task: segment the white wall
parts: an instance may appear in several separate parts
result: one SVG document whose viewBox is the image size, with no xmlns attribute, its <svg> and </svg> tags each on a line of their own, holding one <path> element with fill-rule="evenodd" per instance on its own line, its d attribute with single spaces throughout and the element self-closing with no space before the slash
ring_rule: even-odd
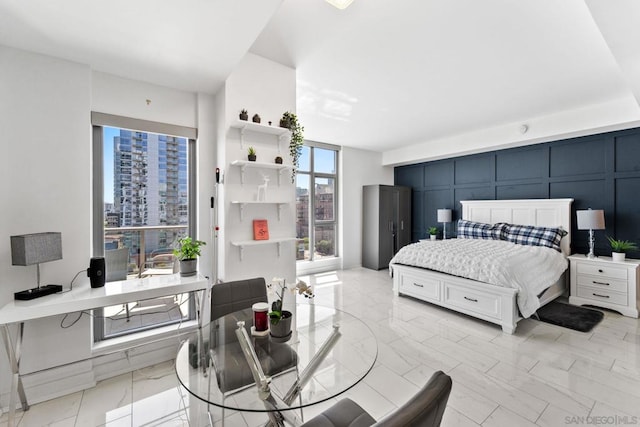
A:
<svg viewBox="0 0 640 427">
<path fill-rule="evenodd" d="M 280 118 L 285 111 L 295 111 L 296 91 L 295 70 L 253 54 L 248 54 L 227 80 L 225 86 L 225 125 L 223 130 L 226 140 L 223 167 L 225 171 L 224 194 L 224 217 L 221 222 L 224 232 L 224 280 L 228 281 L 257 276 L 263 277 L 268 281 L 273 277 L 284 277 L 291 283 L 295 278 L 295 246 L 293 242 L 284 243 L 279 257 L 276 244 L 248 247 L 244 251 L 244 259 L 240 261 L 239 248 L 231 245 L 231 241 L 253 240 L 252 219 L 268 219 L 270 237 L 295 237 L 295 188 L 288 173 L 283 175 L 279 187 L 275 170 L 248 169 L 245 175 L 245 185 L 241 184 L 240 168 L 229 165 L 233 160 L 247 160 L 247 148 L 252 145 L 256 149 L 258 162 L 273 163 L 276 156 L 281 154 L 286 164 L 292 164 L 288 151 L 288 139 L 278 144 L 277 136 L 252 132 L 245 133 L 245 146 L 241 147 L 239 130 L 230 128 L 230 124 L 237 120 L 241 109 L 248 109 L 250 121 L 255 112 L 259 114 L 264 125 L 271 121 L 273 126 L 278 126 Z M 289 202 L 282 210 L 278 220 L 278 205 L 246 205 L 244 220 L 240 220 L 239 205 L 230 203 L 234 200 L 256 200 L 257 186 L 263 183 L 262 174 L 269 175 L 268 199 Z"/>
<path fill-rule="evenodd" d="M 10 235 L 48 231 L 62 232 L 63 260 L 42 264 L 41 269 L 43 283 L 57 283 L 67 287 L 76 272 L 87 268 L 90 252 L 90 113 L 91 73 L 87 66 L 0 46 L 0 127 L 2 131 L 1 197 L 2 201 L 0 232 L 0 307 L 12 301 L 14 292 L 34 287 L 36 283 L 36 267 L 12 266 L 9 239 Z M 85 318 L 71 329 L 62 330 L 58 327 L 61 317 L 26 324 L 22 366 L 25 372 L 86 357 L 89 353 L 89 321 Z M 6 393 L 9 387 L 7 358 L 2 350 L 0 358 L 0 392 Z M 3 393 L 2 404 L 6 405 L 6 397 Z"/>
<path fill-rule="evenodd" d="M 389 166 L 415 163 L 501 149 L 528 145 L 635 127 L 640 126 L 640 108 L 631 94 L 630 95 L 624 98 L 612 100 L 608 102 L 546 116 L 532 118 L 524 123 L 512 123 L 429 141 L 422 142 L 409 146 L 383 152 L 382 164 Z M 520 127 L 525 124 L 529 127 L 523 134 Z"/>
<path fill-rule="evenodd" d="M 100 72 L 92 71 L 92 92 L 91 107 L 93 111 L 146 120 L 196 128 L 198 124 L 199 105 L 197 101 L 197 94 L 132 80 L 122 78 Z"/>
<path fill-rule="evenodd" d="M 12 301 L 14 292 L 35 286 L 35 267 L 12 266 L 9 242 L 10 235 L 47 231 L 62 231 L 63 259 L 41 265 L 43 283 L 58 283 L 67 288 L 75 273 L 87 268 L 91 252 L 91 130 L 90 111 L 96 111 L 141 119 L 199 128 L 198 153 L 198 235 L 210 245 L 208 213 L 209 197 L 212 193 L 217 133 L 215 98 L 128 80 L 92 71 L 88 66 L 0 46 L 0 124 L 3 153 L 0 162 L 2 208 L 0 230 L 0 307 Z M 85 315 L 70 328 L 60 328 L 63 315 L 26 323 L 21 369 L 23 373 L 38 372 L 23 377 L 28 397 L 31 403 L 91 386 L 97 380 L 174 357 L 177 343 L 174 336 L 165 343 L 157 343 L 131 351 L 128 358 L 121 354 L 93 358 L 89 317 Z M 5 352 L 0 350 L 0 408 L 8 406 L 9 368 Z M 201 263 L 201 272 L 211 274 L 211 256 L 207 253 Z M 73 286 L 88 286 L 86 275 L 81 273 Z M 71 314 L 64 324 L 71 324 L 77 315 Z M 46 371 L 42 369 L 69 363 L 62 367 Z"/>
<path fill-rule="evenodd" d="M 361 266 L 362 254 L 362 220 L 363 216 L 362 201 L 362 186 L 367 185 L 379 184 L 394 185 L 393 167 L 385 167 L 381 165 L 382 153 L 344 147 L 341 151 L 340 186 L 341 201 L 340 212 L 340 221 L 342 233 L 342 245 L 340 251 L 342 258 L 342 266 L 346 269 Z"/>
</svg>

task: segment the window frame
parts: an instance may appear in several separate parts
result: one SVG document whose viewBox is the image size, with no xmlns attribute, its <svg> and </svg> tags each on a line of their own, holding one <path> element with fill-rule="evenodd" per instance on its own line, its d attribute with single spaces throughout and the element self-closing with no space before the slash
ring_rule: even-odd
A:
<svg viewBox="0 0 640 427">
<path fill-rule="evenodd" d="M 104 228 L 104 154 L 103 127 L 111 127 L 136 131 L 174 136 L 187 139 L 188 219 L 187 234 L 196 239 L 197 213 L 197 170 L 196 147 L 197 129 L 193 128 L 137 119 L 96 112 L 91 112 L 92 136 L 92 193 L 92 252 L 94 257 L 103 257 L 105 241 Z M 93 344 L 103 342 L 126 335 L 132 335 L 145 331 L 165 327 L 168 323 L 161 323 L 141 327 L 105 337 L 104 308 L 94 309 L 93 334 Z M 195 294 L 191 292 L 189 298 L 189 320 L 195 319 Z M 184 318 L 170 324 L 176 324 L 184 322 Z"/>
<path fill-rule="evenodd" d="M 317 225 L 333 225 L 334 229 L 334 252 L 333 257 L 336 258 L 340 256 L 339 249 L 339 235 L 340 230 L 339 225 L 339 159 L 341 147 L 336 145 L 305 140 L 303 145 L 310 148 L 309 163 L 309 170 L 297 170 L 297 175 L 309 176 L 309 202 L 308 211 L 309 255 L 309 259 L 301 259 L 296 262 L 310 262 L 315 261 L 315 229 Z M 316 220 L 316 195 L 315 186 L 316 178 L 320 178 L 333 179 L 333 220 Z M 320 172 L 315 171 L 315 148 L 334 151 L 335 155 L 334 173 Z M 296 221 L 298 221 L 298 216 L 296 213 Z"/>
</svg>

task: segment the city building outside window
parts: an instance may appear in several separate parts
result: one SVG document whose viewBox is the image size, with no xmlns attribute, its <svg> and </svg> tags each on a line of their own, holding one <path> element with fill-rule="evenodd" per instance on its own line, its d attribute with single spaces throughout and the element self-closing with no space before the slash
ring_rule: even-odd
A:
<svg viewBox="0 0 640 427">
<path fill-rule="evenodd" d="M 108 264 L 110 255 L 117 252 L 126 253 L 126 274 L 110 279 L 117 280 L 132 279 L 158 275 L 173 274 L 175 261 L 172 251 L 177 239 L 186 235 L 193 235 L 194 197 L 190 197 L 190 180 L 194 180 L 195 160 L 190 158 L 195 140 L 190 138 L 127 128 L 110 126 L 94 123 L 94 242 L 94 255 L 104 255 Z M 94 311 L 94 342 L 178 323 L 195 318 L 195 304 L 191 293 L 172 296 L 108 307 Z M 136 123 L 135 119 L 127 119 L 134 126 L 138 124 L 143 127 L 145 122 Z M 111 278 L 107 269 L 107 281 Z"/>
<path fill-rule="evenodd" d="M 337 170 L 339 148 L 331 145 L 312 142 L 305 142 L 299 164 L 296 180 L 296 205 L 297 260 L 311 261 L 337 256 L 338 241 L 337 200 L 337 183 L 338 179 Z"/>
</svg>

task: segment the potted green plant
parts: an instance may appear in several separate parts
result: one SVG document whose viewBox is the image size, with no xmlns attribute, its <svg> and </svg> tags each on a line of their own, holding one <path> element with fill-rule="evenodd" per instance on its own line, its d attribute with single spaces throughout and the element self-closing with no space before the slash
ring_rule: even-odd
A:
<svg viewBox="0 0 640 427">
<path fill-rule="evenodd" d="M 430 235 L 430 239 L 432 240 L 436 240 L 438 229 L 438 228 L 433 226 L 428 228 L 428 234 Z"/>
<path fill-rule="evenodd" d="M 201 255 L 201 246 L 206 245 L 206 242 L 192 239 L 189 235 L 178 239 L 177 244 L 173 251 L 174 256 L 180 261 L 180 276 L 191 276 L 196 274 L 197 270 L 197 257 Z"/>
<path fill-rule="evenodd" d="M 283 342 L 289 340 L 292 334 L 291 325 L 293 316 L 291 312 L 283 309 L 283 303 L 285 291 L 296 291 L 307 298 L 313 298 L 314 295 L 311 288 L 304 281 L 299 281 L 294 288 L 288 289 L 286 283 L 286 279 L 278 278 L 273 278 L 272 282 L 267 286 L 271 289 L 275 290 L 276 297 L 271 306 L 271 310 L 268 314 L 270 321 L 270 334 L 273 339 Z"/>
<path fill-rule="evenodd" d="M 280 121 L 280 126 L 287 128 L 291 131 L 291 137 L 289 147 L 289 151 L 292 158 L 293 169 L 291 178 L 293 184 L 295 181 L 295 177 L 299 163 L 299 159 L 302 153 L 302 149 L 304 141 L 304 127 L 300 125 L 296 114 L 291 112 L 285 112 Z"/>
<path fill-rule="evenodd" d="M 242 120 L 247 121 L 248 119 L 248 113 L 246 109 L 242 109 L 239 115 L 239 119 Z"/>
<path fill-rule="evenodd" d="M 624 240 L 619 240 L 607 237 L 612 249 L 612 261 L 623 262 L 626 256 L 626 252 L 639 249 L 636 243 Z"/>
<path fill-rule="evenodd" d="M 253 147 L 249 147 L 248 150 L 248 160 L 251 161 L 255 162 L 257 158 L 255 148 Z"/>
</svg>

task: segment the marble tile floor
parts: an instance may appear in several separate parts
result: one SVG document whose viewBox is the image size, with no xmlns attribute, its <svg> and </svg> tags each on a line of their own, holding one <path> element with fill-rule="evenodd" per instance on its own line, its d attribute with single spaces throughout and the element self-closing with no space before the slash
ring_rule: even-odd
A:
<svg viewBox="0 0 640 427">
<path fill-rule="evenodd" d="M 375 366 L 362 382 L 346 393 L 378 419 L 399 406 L 413 395 L 434 371 L 443 370 L 453 378 L 453 388 L 443 421 L 443 426 L 551 426 L 604 424 L 615 425 L 640 425 L 640 321 L 606 311 L 604 320 L 590 333 L 580 333 L 528 319 L 521 321 L 514 335 L 507 335 L 497 326 L 405 297 L 394 297 L 388 271 L 375 271 L 358 268 L 302 277 L 315 289 L 315 304 L 333 305 L 355 314 L 368 323 L 378 338 L 379 352 Z M 50 426 L 201 426 L 204 405 L 179 386 L 171 361 L 99 382 L 96 387 L 32 406 L 26 413 L 18 412 L 19 427 Z M 226 411 L 225 426 L 251 427 L 264 425 L 266 418 L 261 415 Z M 304 417 L 310 417 L 332 403 L 306 409 Z M 215 412 L 213 425 L 220 426 L 220 412 Z M 7 414 L 0 416 L 0 425 L 5 425 Z"/>
</svg>

